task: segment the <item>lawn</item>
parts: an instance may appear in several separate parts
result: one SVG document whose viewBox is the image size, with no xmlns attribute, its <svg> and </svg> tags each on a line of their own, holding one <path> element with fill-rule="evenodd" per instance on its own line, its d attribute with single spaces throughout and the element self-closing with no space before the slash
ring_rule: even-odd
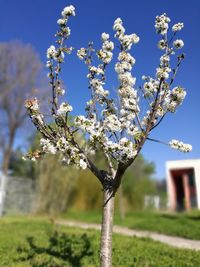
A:
<svg viewBox="0 0 200 267">
<path fill-rule="evenodd" d="M 99 266 L 98 261 L 98 254 L 99 232 L 92 230 L 84 230 L 72 228 L 61 227 L 57 228 L 57 233 L 53 234 L 57 226 L 54 225 L 46 219 L 34 218 L 25 218 L 4 218 L 0 220 L 0 267 L 66 267 L 70 266 L 77 267 L 94 267 Z M 113 242 L 113 267 L 199 267 L 200 257 L 200 252 L 185 250 L 175 249 L 149 239 L 144 239 L 114 235 Z M 29 246 L 26 240 L 29 235 Z M 31 237 L 34 237 L 35 242 Z"/>
<path fill-rule="evenodd" d="M 174 214 L 158 212 L 144 211 L 140 211 L 136 212 L 131 212 L 126 215 L 124 220 L 121 220 L 119 214 L 117 213 L 114 220 L 115 224 L 119 225 L 126 226 L 133 229 L 148 230 L 169 235 L 185 237 L 186 238 L 200 240 L 200 212 L 195 211 L 188 213 L 174 213 Z M 101 222 L 101 212 L 86 212 L 68 211 L 63 217 L 68 219 L 99 223 Z"/>
</svg>

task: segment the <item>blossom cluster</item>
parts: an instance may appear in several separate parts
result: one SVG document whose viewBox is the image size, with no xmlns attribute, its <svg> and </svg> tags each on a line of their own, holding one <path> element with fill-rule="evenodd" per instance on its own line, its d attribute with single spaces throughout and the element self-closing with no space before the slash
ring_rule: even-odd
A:
<svg viewBox="0 0 200 267">
<path fill-rule="evenodd" d="M 79 49 L 77 53 L 79 58 L 87 63 L 89 62 L 88 67 L 89 72 L 87 76 L 89 80 L 89 87 L 92 92 L 92 99 L 87 102 L 87 109 L 88 113 L 86 117 L 81 115 L 76 117 L 74 120 L 76 127 L 89 134 L 89 142 L 92 149 L 97 150 L 99 147 L 107 154 L 118 161 L 126 162 L 137 155 L 137 150 L 135 144 L 131 139 L 140 132 L 134 122 L 135 114 L 139 112 L 137 92 L 134 88 L 136 79 L 131 75 L 132 68 L 136 61 L 129 51 L 134 43 L 135 44 L 139 41 L 139 37 L 135 34 L 126 35 L 122 20 L 119 18 L 115 20 L 113 28 L 116 32 L 115 36 L 118 40 L 120 42 L 121 50 L 118 56 L 118 61 L 115 65 L 115 70 L 117 73 L 119 81 L 119 87 L 118 92 L 120 99 L 120 109 L 118 113 L 113 100 L 109 96 L 109 91 L 104 89 L 105 79 L 105 71 L 106 65 L 112 60 L 112 51 L 114 48 L 114 44 L 109 40 L 110 36 L 106 32 L 102 33 L 101 38 L 103 43 L 101 48 L 97 53 L 98 58 L 104 64 L 99 64 L 97 67 L 90 64 L 90 60 L 87 60 L 88 50 L 84 48 Z M 131 138 L 123 137 L 123 131 L 128 133 Z M 102 111 L 99 115 L 97 104 L 100 104 Z"/>
<path fill-rule="evenodd" d="M 56 154 L 57 150 L 56 146 L 49 141 L 51 140 L 42 138 L 40 140 L 40 144 L 42 148 L 43 152 L 51 154 Z"/>
<path fill-rule="evenodd" d="M 103 33 L 102 34 L 102 40 L 103 44 L 102 45 L 102 49 L 99 50 L 97 54 L 100 60 L 105 64 L 109 64 L 111 62 L 113 55 L 114 44 L 113 42 L 109 40 L 109 34 Z"/>
<path fill-rule="evenodd" d="M 160 58 L 160 63 L 156 70 L 155 77 L 143 76 L 143 80 L 145 81 L 143 85 L 143 90 L 144 96 L 148 101 L 150 105 L 150 109 L 146 113 L 142 120 L 141 124 L 147 127 L 152 118 L 152 127 L 154 127 L 160 118 L 164 117 L 167 112 L 176 112 L 177 107 L 181 105 L 186 95 L 185 90 L 181 86 L 177 86 L 172 89 L 170 88 L 175 79 L 176 73 L 181 62 L 184 58 L 184 55 L 177 55 L 178 61 L 177 65 L 174 69 L 172 66 L 171 59 L 176 53 L 180 49 L 184 46 L 184 42 L 180 39 L 174 40 L 176 33 L 184 27 L 183 23 L 177 23 L 172 26 L 172 30 L 174 33 L 168 41 L 168 34 L 170 19 L 165 13 L 156 17 L 155 26 L 156 32 L 162 36 L 158 43 L 158 47 L 163 51 L 163 53 Z M 156 115 L 152 117 L 152 109 L 155 105 L 155 98 L 156 100 Z"/>
<path fill-rule="evenodd" d="M 178 150 L 182 152 L 190 152 L 192 150 L 192 146 L 190 144 L 186 144 L 181 141 L 173 139 L 173 140 L 170 141 L 169 144 L 171 148 Z"/>
<path fill-rule="evenodd" d="M 127 162 L 127 160 L 130 160 L 134 158 L 137 154 L 138 153 L 136 148 L 134 144 L 128 139 L 125 137 L 122 138 L 118 141 L 120 142 L 114 142 L 110 140 L 106 140 L 108 141 L 104 143 L 104 151 L 106 152 L 114 158 L 119 162 Z"/>
<path fill-rule="evenodd" d="M 135 146 L 131 141 L 124 137 L 118 140 L 110 140 L 108 137 L 108 132 L 112 133 L 116 133 L 117 131 L 121 131 L 121 122 L 117 119 L 116 115 L 112 114 L 103 121 L 103 125 L 96 121 L 95 114 L 90 120 L 81 115 L 76 117 L 74 121 L 75 125 L 84 132 L 87 132 L 89 135 L 89 142 L 91 149 L 96 150 L 100 148 L 106 153 L 110 156 L 118 161 L 125 162 L 129 159 L 134 158 L 137 154 L 137 150 Z"/>
<path fill-rule="evenodd" d="M 165 98 L 164 107 L 166 111 L 175 112 L 178 106 L 181 105 L 186 95 L 186 92 L 182 87 L 178 86 L 174 88 L 173 88 L 171 92 L 167 94 Z"/>
<path fill-rule="evenodd" d="M 155 26 L 157 33 L 162 34 L 160 35 L 165 35 L 167 33 L 169 26 L 169 22 L 171 21 L 169 17 L 167 17 L 166 13 L 163 14 L 159 16 L 156 16 Z"/>
<path fill-rule="evenodd" d="M 56 144 L 54 144 L 48 139 L 41 138 L 40 140 L 40 144 L 43 152 L 46 153 L 51 154 L 55 154 L 59 152 L 62 153 L 62 162 L 67 165 L 74 164 L 82 169 L 86 169 L 87 168 L 87 164 L 86 159 L 83 153 L 80 152 L 79 149 L 71 145 L 69 141 L 64 137 L 62 137 L 58 139 Z"/>
<path fill-rule="evenodd" d="M 33 98 L 35 99 L 30 99 L 25 101 L 25 107 L 28 111 L 28 113 L 30 117 L 36 126 L 38 123 L 39 125 L 43 125 L 44 123 L 44 119 L 43 119 L 44 117 L 42 113 L 40 111 L 39 104 L 37 98 Z"/>
<path fill-rule="evenodd" d="M 136 126 L 135 123 L 133 124 L 135 116 L 139 111 L 137 91 L 134 87 L 136 82 L 136 78 L 132 76 L 131 72 L 134 65 L 136 61 L 129 51 L 131 49 L 132 45 L 138 43 L 139 37 L 135 34 L 126 35 L 122 20 L 119 18 L 115 20 L 113 28 L 116 32 L 115 36 L 120 43 L 121 51 L 118 56 L 118 61 L 115 65 L 115 70 L 118 76 L 119 84 L 119 88 L 118 92 L 120 99 L 120 116 L 121 128 L 125 130 L 129 129 L 128 134 L 133 133 Z"/>
<path fill-rule="evenodd" d="M 144 91 L 144 95 L 146 96 L 150 96 L 157 92 L 157 91 L 159 87 L 159 81 L 156 79 L 151 78 L 153 77 L 148 77 L 144 76 L 142 77 L 145 81 L 145 82 L 143 86 Z"/>
<path fill-rule="evenodd" d="M 68 47 L 64 45 L 64 41 L 68 39 L 71 33 L 71 31 L 67 24 L 70 16 L 75 16 L 75 10 L 74 6 L 70 5 L 70 6 L 64 8 L 61 14 L 62 18 L 58 19 L 57 24 L 59 25 L 59 29 L 56 34 L 58 47 L 54 46 L 56 45 L 51 45 L 47 50 L 47 59 L 46 66 L 49 70 L 48 74 L 46 75 L 49 77 L 51 86 L 52 86 L 53 91 L 52 110 L 52 114 L 56 115 L 56 111 L 58 108 L 58 96 L 63 96 L 65 92 L 65 91 L 61 84 L 62 84 L 60 79 L 59 78 L 59 74 L 61 70 L 61 63 L 63 63 L 64 62 L 65 54 L 71 54 L 71 53 L 73 49 L 72 47 Z"/>
<path fill-rule="evenodd" d="M 82 60 L 87 56 L 87 49 L 83 48 L 81 48 L 77 51 L 77 55 L 81 61 Z"/>
<path fill-rule="evenodd" d="M 125 34 L 125 29 L 123 25 L 122 19 L 120 18 L 118 18 L 114 21 L 113 30 L 116 31 L 115 37 L 120 41 L 121 45 L 123 50 L 127 51 L 131 49 L 132 45 L 138 43 L 139 41 L 139 37 L 134 33 L 129 35 Z"/>
<path fill-rule="evenodd" d="M 182 30 L 182 29 L 184 26 L 184 24 L 182 23 L 176 23 L 178 24 L 174 24 L 172 28 L 172 31 L 175 32 Z"/>
<path fill-rule="evenodd" d="M 62 102 L 59 106 L 58 101 L 58 96 L 64 95 L 65 91 L 59 78 L 59 74 L 61 69 L 60 65 L 64 59 L 64 54 L 66 53 L 70 54 L 72 50 L 72 47 L 67 48 L 63 42 L 68 39 L 70 35 L 70 29 L 67 25 L 68 20 L 70 16 L 75 16 L 75 9 L 72 5 L 64 8 L 61 14 L 62 18 L 57 21 L 60 28 L 56 35 L 58 37 L 57 41 L 58 47 L 51 45 L 47 50 L 47 63 L 46 65 L 49 70 L 48 76 L 50 79 L 50 84 L 52 85 L 53 95 L 52 103 L 53 105 L 53 114 L 55 119 L 55 123 L 57 128 L 51 126 L 44 121 L 44 117 L 40 111 L 38 100 L 36 98 L 25 101 L 25 106 L 33 122 L 39 131 L 43 136 L 40 141 L 41 151 L 34 152 L 28 153 L 27 157 L 33 160 L 40 158 L 43 154 L 47 153 L 52 154 L 60 153 L 63 164 L 74 164 L 78 167 L 84 169 L 87 167 L 87 160 L 84 154 L 73 139 L 72 129 L 67 125 L 67 114 L 73 110 L 72 106 L 66 102 Z"/>
</svg>

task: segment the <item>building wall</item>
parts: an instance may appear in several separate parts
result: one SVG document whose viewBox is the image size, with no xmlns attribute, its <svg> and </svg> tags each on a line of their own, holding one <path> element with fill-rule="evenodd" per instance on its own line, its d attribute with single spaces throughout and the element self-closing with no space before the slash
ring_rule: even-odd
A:
<svg viewBox="0 0 200 267">
<path fill-rule="evenodd" d="M 3 210 L 3 214 L 7 214 L 11 215 L 18 214 L 25 214 L 30 213 L 33 209 L 33 205 L 35 197 L 35 185 L 33 180 L 27 178 L 19 177 L 15 177 L 9 176 L 7 177 L 6 178 L 6 184 L 5 197 Z"/>
<path fill-rule="evenodd" d="M 167 185 L 168 203 L 168 207 L 173 210 L 175 209 L 175 195 L 174 188 L 172 183 L 172 179 L 170 171 L 173 170 L 179 170 L 183 169 L 192 168 L 194 169 L 194 176 L 196 188 L 197 198 L 197 208 L 200 209 L 200 159 L 196 159 L 192 160 L 184 160 L 170 161 L 166 162 L 166 173 Z"/>
</svg>

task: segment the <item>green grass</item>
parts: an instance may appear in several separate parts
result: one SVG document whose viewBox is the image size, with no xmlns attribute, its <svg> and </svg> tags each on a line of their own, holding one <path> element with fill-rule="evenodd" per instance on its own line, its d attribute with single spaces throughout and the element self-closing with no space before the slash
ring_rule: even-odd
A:
<svg viewBox="0 0 200 267">
<path fill-rule="evenodd" d="M 196 211 L 189 213 L 185 213 L 173 214 L 157 212 L 143 211 L 136 212 L 132 212 L 127 214 L 124 220 L 121 220 L 119 214 L 116 213 L 114 223 L 118 225 L 126 226 L 133 229 L 148 230 L 169 235 L 184 237 L 186 238 L 200 240 L 200 212 Z M 101 212 L 80 212 L 70 211 L 63 216 L 63 217 L 68 219 L 99 223 L 101 222 Z"/>
<path fill-rule="evenodd" d="M 64 261 L 58 257 L 54 256 L 48 254 L 48 250 L 40 249 L 48 247 L 48 238 L 51 234 L 55 226 L 49 223 L 48 220 L 33 218 L 5 218 L 0 220 L 0 267 L 66 267 L 70 266 L 77 267 L 77 266 L 68 264 L 67 260 Z M 113 267 L 199 267 L 200 259 L 200 253 L 193 251 L 176 249 L 148 239 L 142 239 L 117 235 L 114 235 L 113 240 Z M 75 250 L 81 250 L 80 245 L 77 245 L 77 240 L 81 240 L 82 234 L 86 232 L 91 244 L 92 255 L 83 257 L 81 260 L 81 267 L 95 267 L 99 266 L 98 260 L 99 240 L 99 232 L 92 230 L 84 230 L 72 228 L 59 227 L 59 232 L 63 232 L 68 236 L 75 254 L 80 252 Z M 30 250 L 26 241 L 26 236 L 31 236 L 35 238 L 35 244 L 40 248 Z M 60 238 L 60 241 L 56 243 L 58 255 L 64 253 L 62 249 L 64 242 Z M 26 259 L 27 254 L 16 250 L 20 247 L 29 250 L 30 259 L 26 260 L 22 260 L 22 256 Z M 76 239 L 72 236 L 75 235 Z"/>
</svg>

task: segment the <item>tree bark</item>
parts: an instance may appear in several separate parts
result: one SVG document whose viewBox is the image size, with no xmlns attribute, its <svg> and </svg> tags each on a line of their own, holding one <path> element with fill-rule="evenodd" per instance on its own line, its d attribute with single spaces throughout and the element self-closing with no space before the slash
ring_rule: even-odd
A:
<svg viewBox="0 0 200 267">
<path fill-rule="evenodd" d="M 104 205 L 103 206 L 102 223 L 101 228 L 101 233 L 100 252 L 100 266 L 103 267 L 111 267 L 112 263 L 112 233 L 113 227 L 114 207 L 114 197 L 113 193 L 108 190 L 109 189 L 105 190 L 104 189 L 103 201 Z"/>
<path fill-rule="evenodd" d="M 125 209 L 124 205 L 123 192 L 122 184 L 121 184 L 118 190 L 120 191 L 118 191 L 119 195 L 119 207 L 120 219 L 123 220 L 125 219 Z"/>
</svg>

